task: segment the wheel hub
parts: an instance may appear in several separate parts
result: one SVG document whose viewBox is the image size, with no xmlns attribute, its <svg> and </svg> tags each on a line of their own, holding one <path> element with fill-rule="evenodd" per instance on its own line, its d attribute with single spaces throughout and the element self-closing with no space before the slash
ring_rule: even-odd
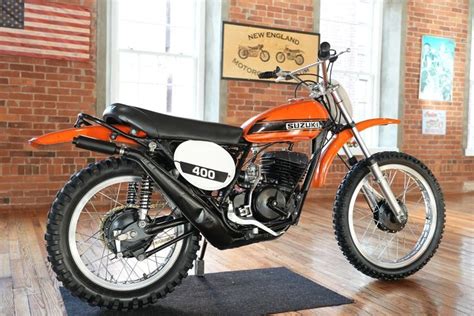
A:
<svg viewBox="0 0 474 316">
<path fill-rule="evenodd" d="M 144 252 L 149 247 L 153 240 L 154 236 L 151 236 L 145 233 L 143 228 L 138 226 L 138 208 L 134 207 L 123 207 L 121 208 L 115 209 L 108 213 L 105 218 L 102 225 L 103 241 L 112 252 L 116 254 L 121 253 L 125 257 L 134 257 Z M 148 218 L 146 222 L 150 222 Z"/>
<path fill-rule="evenodd" d="M 405 226 L 408 220 L 408 214 L 406 205 L 401 201 L 397 199 L 397 201 L 405 214 L 405 217 L 402 222 L 398 222 L 392 210 L 387 201 L 383 200 L 377 204 L 377 209 L 374 213 L 374 220 L 377 226 L 380 230 L 385 231 L 391 233 L 395 233 L 402 230 Z"/>
</svg>

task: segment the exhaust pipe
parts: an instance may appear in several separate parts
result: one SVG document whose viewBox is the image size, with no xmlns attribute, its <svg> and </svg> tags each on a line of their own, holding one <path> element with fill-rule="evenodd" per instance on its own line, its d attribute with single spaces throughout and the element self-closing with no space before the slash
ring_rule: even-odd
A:
<svg viewBox="0 0 474 316">
<path fill-rule="evenodd" d="M 119 147 L 114 143 L 108 142 L 87 137 L 82 136 L 78 136 L 73 139 L 72 143 L 77 147 L 83 149 L 110 155 L 119 154 L 123 151 L 123 148 Z"/>
<path fill-rule="evenodd" d="M 139 164 L 144 171 L 149 175 L 158 186 L 173 202 L 180 210 L 184 216 L 195 228 L 199 230 L 208 241 L 214 246 L 219 249 L 225 249 L 257 241 L 246 239 L 244 235 L 231 230 L 223 221 L 218 214 L 217 210 L 213 212 L 199 197 L 194 194 L 159 165 L 155 162 L 147 158 L 140 151 L 130 148 L 119 147 L 114 143 L 98 140 L 83 136 L 79 136 L 72 141 L 79 148 L 85 149 L 111 155 L 120 154 Z"/>
</svg>

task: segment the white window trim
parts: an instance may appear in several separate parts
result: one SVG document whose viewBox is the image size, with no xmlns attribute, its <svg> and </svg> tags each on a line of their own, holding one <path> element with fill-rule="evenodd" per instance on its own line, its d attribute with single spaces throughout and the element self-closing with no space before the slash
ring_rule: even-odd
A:
<svg viewBox="0 0 474 316">
<path fill-rule="evenodd" d="M 195 58 L 197 63 L 196 70 L 197 68 L 196 81 L 196 87 L 197 91 L 195 91 L 196 99 L 196 114 L 195 119 L 204 119 L 205 101 L 205 17 L 205 1 L 196 1 L 197 18 L 200 23 L 195 29 L 197 41 L 197 57 Z M 117 7 L 114 5 L 112 0 L 108 0 L 107 11 L 107 47 L 106 58 L 108 67 L 106 67 L 106 101 L 107 105 L 111 104 L 112 95 L 114 95 L 117 91 L 117 81 L 111 78 L 112 69 L 118 69 L 118 58 L 114 58 L 113 54 L 127 50 L 119 50 L 117 46 L 117 41 L 116 32 L 111 31 L 116 27 Z M 134 50 L 137 53 L 149 53 L 155 55 L 161 55 L 172 56 L 172 53 L 153 53 Z M 186 57 L 186 55 L 180 54 L 175 55 L 181 57 Z"/>
<path fill-rule="evenodd" d="M 468 110 L 467 133 L 467 145 L 465 151 L 465 156 L 474 156 L 474 91 L 473 86 L 474 88 L 474 82 L 471 81 L 472 80 L 474 80 L 474 77 L 472 77 L 472 73 L 474 72 L 474 68 L 472 56 L 474 55 L 471 51 L 471 77 L 470 90 L 468 105 Z"/>
<path fill-rule="evenodd" d="M 198 17 L 200 22 L 198 27 L 196 27 L 196 35 L 194 35 L 198 38 L 197 51 L 198 49 L 197 66 L 197 82 L 196 86 L 198 91 L 196 92 L 197 98 L 197 105 L 198 119 L 204 119 L 205 113 L 204 114 L 205 108 L 205 46 L 206 38 L 205 36 L 206 20 L 205 7 L 206 9 L 205 1 L 197 1 Z"/>
<path fill-rule="evenodd" d="M 465 152 L 465 156 L 474 156 L 474 44 L 474 25 L 473 20 L 472 13 L 471 11 L 470 22 L 470 34 L 471 38 L 470 51 L 469 89 L 469 99 L 467 104 L 468 108 L 468 114 L 467 112 L 468 117 L 467 122 L 467 142 Z M 470 10 L 474 10 L 471 7 Z"/>
<path fill-rule="evenodd" d="M 380 116 L 381 110 L 380 93 L 381 95 L 381 78 L 382 56 L 382 41 L 383 19 L 383 1 L 375 1 L 374 11 L 377 11 L 377 14 L 372 14 L 379 18 L 376 22 L 374 18 L 374 23 L 381 26 L 377 28 L 374 27 L 372 33 L 372 50 L 378 53 L 374 57 L 371 65 L 372 69 L 371 73 L 376 74 L 373 75 L 372 100 L 371 111 L 374 115 L 374 119 Z M 373 143 L 378 145 L 371 151 L 378 150 L 380 142 L 379 135 L 379 127 L 371 127 L 371 138 L 373 139 Z M 359 151 L 361 150 L 357 148 Z"/>
<path fill-rule="evenodd" d="M 474 23 L 473 8 L 470 8 L 471 12 L 470 19 L 471 47 L 469 73 L 469 99 L 467 105 L 467 139 L 466 148 L 464 154 L 467 156 L 474 156 Z"/>
</svg>

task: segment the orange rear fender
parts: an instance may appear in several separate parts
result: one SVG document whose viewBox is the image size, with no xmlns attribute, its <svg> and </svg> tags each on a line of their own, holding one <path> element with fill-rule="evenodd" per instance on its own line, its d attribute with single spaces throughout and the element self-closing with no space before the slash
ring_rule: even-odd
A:
<svg viewBox="0 0 474 316">
<path fill-rule="evenodd" d="M 75 137 L 84 136 L 100 140 L 108 141 L 112 141 L 112 135 L 113 131 L 103 126 L 86 126 L 84 127 L 67 129 L 46 134 L 29 140 L 30 145 L 34 147 L 65 143 L 71 142 Z M 123 136 L 117 136 L 114 141 L 127 144 L 136 145 L 136 142 Z M 132 127 L 120 125 L 115 125 L 115 127 L 125 133 L 130 133 Z M 140 131 L 134 136 L 141 137 L 146 137 L 145 133 Z"/>
<path fill-rule="evenodd" d="M 311 187 L 317 188 L 323 186 L 326 180 L 329 169 L 337 154 L 343 146 L 345 144 L 353 138 L 353 133 L 351 129 L 346 129 L 338 134 L 331 142 L 327 149 L 323 152 L 318 166 L 315 171 L 312 182 Z M 356 124 L 357 130 L 362 131 L 371 127 L 392 124 L 399 124 L 400 120 L 396 119 L 384 118 L 379 118 L 375 119 L 371 119 L 360 122 Z"/>
</svg>

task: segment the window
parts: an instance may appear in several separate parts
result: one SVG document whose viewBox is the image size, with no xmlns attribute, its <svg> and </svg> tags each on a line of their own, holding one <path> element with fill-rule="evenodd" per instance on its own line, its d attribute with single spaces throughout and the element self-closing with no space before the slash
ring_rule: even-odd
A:
<svg viewBox="0 0 474 316">
<path fill-rule="evenodd" d="M 474 156 L 474 44 L 474 23 L 471 26 L 471 42 L 470 63 L 469 86 L 469 92 L 468 113 L 467 139 L 466 156 Z"/>
<path fill-rule="evenodd" d="M 334 65 L 332 78 L 338 81 L 347 91 L 352 103 L 354 121 L 358 121 L 380 116 L 380 76 L 382 39 L 383 1 L 377 0 L 321 0 L 321 6 L 320 27 L 321 41 L 328 41 L 335 50 L 339 51 L 351 47 L 351 53 L 341 56 Z M 380 148 L 378 128 L 371 128 L 362 133 L 369 148 Z"/>
<path fill-rule="evenodd" d="M 173 115 L 201 119 L 203 115 L 204 83 L 204 58 L 203 54 L 204 44 L 204 2 L 197 0 L 110 0 L 109 51 L 108 55 L 110 59 L 108 99 L 109 103 L 119 102 L 144 108 L 154 111 Z"/>
</svg>

